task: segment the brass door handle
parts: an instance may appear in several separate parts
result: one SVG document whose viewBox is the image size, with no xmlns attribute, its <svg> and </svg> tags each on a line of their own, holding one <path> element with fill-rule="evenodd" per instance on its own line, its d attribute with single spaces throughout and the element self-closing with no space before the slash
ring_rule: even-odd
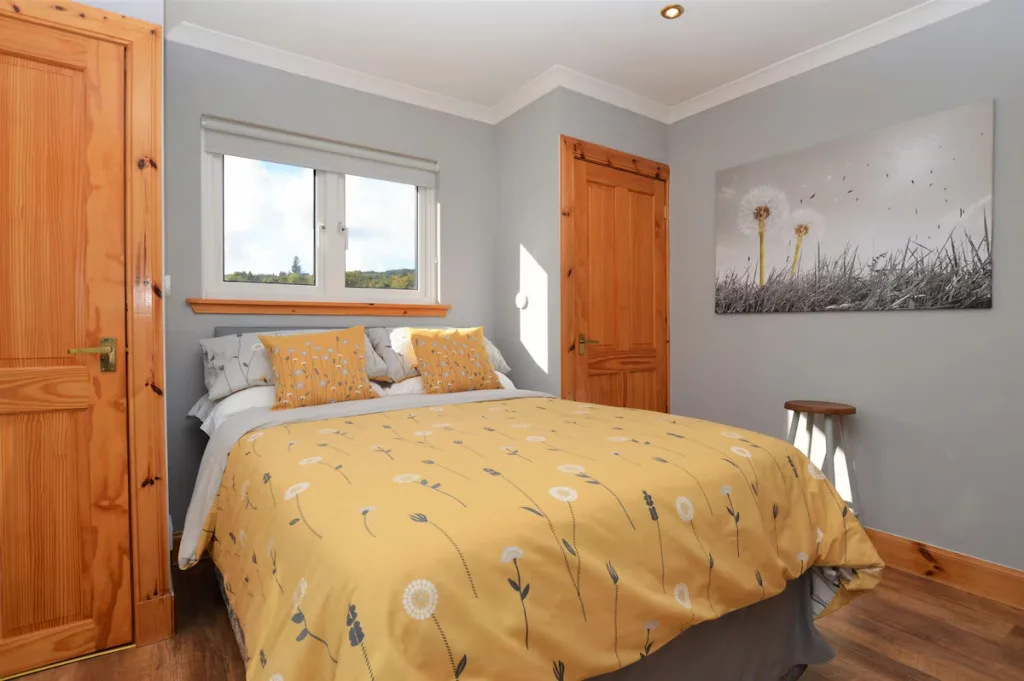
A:
<svg viewBox="0 0 1024 681">
<path fill-rule="evenodd" d="M 587 339 L 585 334 L 580 333 L 577 344 L 579 355 L 586 355 L 586 346 L 589 344 L 594 344 L 600 342 L 595 339 Z"/>
<path fill-rule="evenodd" d="M 100 339 L 101 345 L 96 347 L 74 348 L 68 349 L 68 354 L 100 354 L 100 368 L 101 372 L 112 372 L 116 370 L 116 338 L 110 337 L 105 337 Z"/>
</svg>

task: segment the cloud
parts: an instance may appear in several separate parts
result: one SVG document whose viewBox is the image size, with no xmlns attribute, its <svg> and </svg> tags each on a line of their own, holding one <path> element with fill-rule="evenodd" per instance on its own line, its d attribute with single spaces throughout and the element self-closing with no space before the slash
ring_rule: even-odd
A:
<svg viewBox="0 0 1024 681">
<path fill-rule="evenodd" d="M 346 198 L 345 223 L 349 231 L 349 246 L 347 254 L 347 269 L 379 271 L 391 269 L 415 268 L 417 257 L 417 191 L 415 186 L 353 176 L 346 176 L 345 189 Z"/>
<path fill-rule="evenodd" d="M 312 272 L 315 260 L 314 245 L 316 225 L 314 172 L 309 169 L 225 155 L 224 160 L 224 272 L 249 271 L 256 273 L 276 273 L 290 270 L 293 258 L 299 257 L 303 272 Z M 345 182 L 345 224 L 350 232 L 346 257 L 348 270 L 382 270 L 417 267 L 417 191 L 414 186 L 347 175 Z"/>
<path fill-rule="evenodd" d="M 266 274 L 290 270 L 293 257 L 298 256 L 304 271 L 311 272 L 314 262 L 315 215 L 314 210 L 314 175 L 313 170 L 224 155 L 224 264 L 226 272 L 247 271 Z"/>
</svg>

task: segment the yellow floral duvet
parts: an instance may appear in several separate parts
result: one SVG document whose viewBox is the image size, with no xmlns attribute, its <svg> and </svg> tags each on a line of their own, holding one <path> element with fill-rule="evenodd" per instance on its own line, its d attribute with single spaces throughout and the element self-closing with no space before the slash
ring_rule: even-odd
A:
<svg viewBox="0 0 1024 681">
<path fill-rule="evenodd" d="M 612 671 L 652 653 L 687 628 L 773 596 L 812 566 L 844 567 L 832 609 L 878 583 L 883 565 L 861 526 L 817 468 L 795 448 L 772 438 L 695 419 L 535 397 L 421 407 L 265 427 L 243 434 L 229 453 L 219 489 L 193 551 L 183 552 L 186 566 L 209 550 L 223 575 L 224 588 L 244 634 L 249 679 L 263 681 L 406 681 L 534 679 L 581 680 Z"/>
</svg>

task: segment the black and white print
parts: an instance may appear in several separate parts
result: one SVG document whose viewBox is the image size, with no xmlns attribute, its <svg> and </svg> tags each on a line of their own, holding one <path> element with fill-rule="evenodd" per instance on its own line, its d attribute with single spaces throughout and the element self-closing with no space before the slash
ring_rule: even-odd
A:
<svg viewBox="0 0 1024 681">
<path fill-rule="evenodd" d="M 726 313 L 987 308 L 992 307 L 992 270 L 993 102 L 988 100 L 718 172 L 716 179 L 716 313 Z"/>
</svg>

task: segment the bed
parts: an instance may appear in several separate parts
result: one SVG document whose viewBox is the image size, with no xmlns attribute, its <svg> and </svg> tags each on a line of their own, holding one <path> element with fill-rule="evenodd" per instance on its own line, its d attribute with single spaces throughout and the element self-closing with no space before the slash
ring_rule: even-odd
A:
<svg viewBox="0 0 1024 681">
<path fill-rule="evenodd" d="M 883 565 L 857 520 L 817 468 L 789 444 L 762 435 L 692 418 L 571 402 L 527 390 L 506 389 L 435 395 L 404 395 L 287 410 L 249 409 L 228 419 L 214 431 L 204 455 L 182 538 L 178 564 L 186 569 L 209 552 L 222 576 L 222 589 L 237 629 L 250 680 L 527 679 L 638 681 L 717 679 L 728 681 L 793 678 L 804 665 L 827 661 L 832 653 L 812 623 L 878 583 Z"/>
</svg>

